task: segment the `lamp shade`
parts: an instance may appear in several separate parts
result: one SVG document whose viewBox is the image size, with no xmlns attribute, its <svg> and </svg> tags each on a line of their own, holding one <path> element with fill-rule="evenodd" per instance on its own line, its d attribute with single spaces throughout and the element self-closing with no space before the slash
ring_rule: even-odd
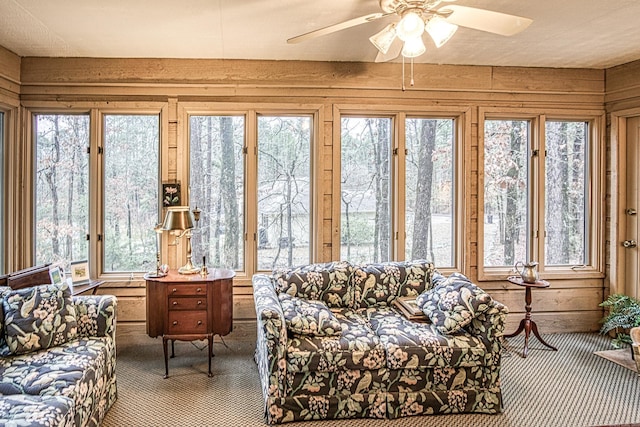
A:
<svg viewBox="0 0 640 427">
<path fill-rule="evenodd" d="M 188 206 L 176 206 L 174 207 L 170 207 L 168 208 L 162 228 L 165 230 L 185 230 L 194 228 L 193 218 Z"/>
<path fill-rule="evenodd" d="M 412 39 L 405 41 L 401 54 L 406 58 L 414 58 L 419 56 L 425 53 L 426 48 L 421 37 L 417 37 L 419 38 Z"/>
<path fill-rule="evenodd" d="M 431 18 L 427 23 L 425 29 L 433 40 L 437 48 L 438 48 L 445 44 L 454 34 L 457 30 L 458 26 L 450 23 L 441 17 L 436 15 Z"/>
<path fill-rule="evenodd" d="M 396 32 L 394 23 L 388 25 L 382 30 L 369 38 L 371 42 L 382 54 L 386 54 L 389 50 L 390 47 L 396 37 Z"/>
<path fill-rule="evenodd" d="M 425 27 L 425 24 L 421 16 L 417 13 L 411 10 L 404 14 L 400 21 L 397 25 L 396 29 L 398 37 L 403 41 L 414 39 L 420 37 L 424 31 Z"/>
</svg>

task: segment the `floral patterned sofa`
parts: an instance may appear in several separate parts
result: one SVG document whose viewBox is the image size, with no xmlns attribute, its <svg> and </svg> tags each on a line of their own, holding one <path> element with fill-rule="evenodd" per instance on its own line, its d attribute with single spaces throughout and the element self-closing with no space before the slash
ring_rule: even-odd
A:
<svg viewBox="0 0 640 427">
<path fill-rule="evenodd" d="M 57 285 L 49 284 L 14 290 L 9 287 L 0 287 L 0 425 L 17 426 L 98 426 L 116 398 L 115 351 L 116 301 L 114 296 L 72 296 L 67 284 Z"/>
<path fill-rule="evenodd" d="M 508 310 L 462 275 L 454 273 L 448 278 L 437 273 L 431 263 L 420 261 L 357 265 L 342 261 L 274 271 L 272 275 L 253 275 L 253 287 L 257 318 L 257 339 L 256 356 L 265 402 L 265 421 L 270 424 L 301 420 L 348 418 L 394 418 L 412 415 L 473 412 L 493 414 L 501 411 L 502 400 L 499 376 L 504 322 Z M 425 322 L 410 321 L 394 307 L 393 300 L 401 296 L 415 296 L 429 320 Z"/>
</svg>

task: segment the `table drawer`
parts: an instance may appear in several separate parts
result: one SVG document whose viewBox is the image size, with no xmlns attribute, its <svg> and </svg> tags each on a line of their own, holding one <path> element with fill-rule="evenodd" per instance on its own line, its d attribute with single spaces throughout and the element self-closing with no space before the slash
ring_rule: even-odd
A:
<svg viewBox="0 0 640 427">
<path fill-rule="evenodd" d="M 167 292 L 169 296 L 205 296 L 207 292 L 207 287 L 203 284 L 169 284 L 167 287 Z"/>
<path fill-rule="evenodd" d="M 198 334 L 200 333 L 205 334 L 207 331 L 207 311 L 203 310 L 185 311 L 181 311 L 169 311 L 169 317 L 168 334 Z"/>
<path fill-rule="evenodd" d="M 206 295 L 201 297 L 169 297 L 169 310 L 206 310 L 207 304 Z"/>
</svg>

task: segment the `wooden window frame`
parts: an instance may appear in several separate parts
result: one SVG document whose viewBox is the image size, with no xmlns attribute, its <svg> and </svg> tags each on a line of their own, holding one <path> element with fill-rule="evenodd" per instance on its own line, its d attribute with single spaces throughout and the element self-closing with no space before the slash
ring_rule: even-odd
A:
<svg viewBox="0 0 640 427">
<path fill-rule="evenodd" d="M 333 114 L 333 168 L 334 172 L 333 189 L 333 224 L 334 232 L 332 237 L 333 259 L 341 259 L 340 219 L 341 215 L 340 185 L 341 157 L 341 121 L 343 117 L 369 117 L 392 118 L 392 124 L 392 153 L 391 188 L 391 201 L 393 208 L 391 214 L 391 260 L 404 260 L 406 251 L 405 247 L 406 237 L 406 195 L 405 191 L 406 181 L 406 137 L 405 133 L 406 119 L 454 119 L 453 188 L 454 193 L 453 230 L 453 240 L 455 247 L 452 253 L 452 266 L 440 268 L 436 265 L 440 272 L 447 274 L 464 271 L 468 264 L 465 256 L 471 249 L 471 242 L 465 237 L 469 228 L 468 209 L 472 198 L 470 193 L 462 190 L 469 187 L 471 176 L 471 108 L 461 107 L 420 106 L 399 104 L 335 104 Z"/>
<path fill-rule="evenodd" d="M 26 265 L 33 265 L 35 258 L 35 201 L 36 196 L 34 179 L 36 155 L 34 140 L 34 116 L 44 114 L 66 114 L 89 115 L 89 149 L 89 218 L 88 231 L 89 237 L 88 258 L 91 277 L 103 280 L 116 281 L 128 281 L 141 278 L 146 272 L 105 273 L 103 263 L 104 239 L 97 238 L 104 235 L 104 190 L 103 183 L 104 170 L 103 157 L 99 152 L 103 144 L 103 115 L 158 115 L 160 128 L 159 141 L 159 166 L 158 170 L 159 182 L 159 192 L 163 172 L 167 157 L 168 123 L 168 106 L 166 102 L 88 102 L 64 103 L 52 101 L 50 102 L 24 102 L 25 144 L 24 157 L 25 196 L 21 202 L 20 208 L 24 215 L 26 227 L 22 232 L 24 248 L 23 257 Z M 158 198 L 158 209 L 156 214 L 160 222 L 160 198 Z"/>
<path fill-rule="evenodd" d="M 324 121 L 324 106 L 320 104 L 303 104 L 255 103 L 182 102 L 178 104 L 178 140 L 183 142 L 185 148 L 178 158 L 178 179 L 189 188 L 190 166 L 190 116 L 244 116 L 245 120 L 244 203 L 244 256 L 243 269 L 236 271 L 236 282 L 243 284 L 249 283 L 254 274 L 267 272 L 263 270 L 258 270 L 257 249 L 258 244 L 257 237 L 258 230 L 257 193 L 258 118 L 262 116 L 266 117 L 307 116 L 311 118 L 310 172 L 312 179 L 310 202 L 310 262 L 318 262 L 322 253 L 322 239 L 315 237 L 323 234 L 322 213 L 323 202 L 319 184 L 322 178 L 323 134 L 320 130 Z M 189 190 L 183 204 L 189 204 Z"/>
<path fill-rule="evenodd" d="M 478 122 L 478 202 L 477 251 L 478 281 L 505 280 L 507 276 L 514 273 L 513 266 L 490 267 L 484 265 L 484 174 L 484 132 L 486 120 L 530 120 L 530 150 L 538 150 L 538 154 L 533 161 L 530 152 L 528 156 L 530 193 L 527 195 L 529 206 L 538 208 L 531 210 L 528 226 L 530 232 L 527 250 L 531 259 L 539 262 L 539 272 L 547 279 L 603 278 L 605 265 L 604 257 L 605 207 L 605 113 L 601 110 L 550 110 L 487 108 L 480 108 Z M 564 266 L 547 266 L 544 261 L 545 253 L 545 171 L 546 147 L 545 128 L 547 121 L 568 121 L 588 123 L 588 146 L 586 171 L 589 191 L 585 205 L 588 224 L 586 232 L 588 262 L 584 265 Z"/>
</svg>

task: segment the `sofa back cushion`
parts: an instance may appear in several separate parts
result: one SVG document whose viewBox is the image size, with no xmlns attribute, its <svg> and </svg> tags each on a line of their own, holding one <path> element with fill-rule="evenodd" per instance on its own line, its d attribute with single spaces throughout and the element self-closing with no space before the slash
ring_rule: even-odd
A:
<svg viewBox="0 0 640 427">
<path fill-rule="evenodd" d="M 77 323 L 75 311 L 68 285 L 64 283 L 59 285 L 50 284 L 37 286 L 11 291 L 2 301 L 4 314 L 5 336 L 11 354 L 22 354 L 59 345 L 77 337 Z"/>
<path fill-rule="evenodd" d="M 326 303 L 328 307 L 333 308 L 350 307 L 353 303 L 353 291 L 351 287 L 351 276 L 353 272 L 353 268 L 351 264 L 345 261 L 335 261 L 337 262 L 313 264 L 290 268 L 279 269 L 273 270 L 272 277 L 277 294 L 286 293 L 292 296 L 309 300 L 318 300 Z"/>
<path fill-rule="evenodd" d="M 364 308 L 376 306 L 389 306 L 395 298 L 403 296 L 417 296 L 431 287 L 431 279 L 435 269 L 434 264 L 424 260 L 411 261 L 376 263 L 354 266 L 353 276 L 354 298 L 354 308 Z"/>
</svg>

